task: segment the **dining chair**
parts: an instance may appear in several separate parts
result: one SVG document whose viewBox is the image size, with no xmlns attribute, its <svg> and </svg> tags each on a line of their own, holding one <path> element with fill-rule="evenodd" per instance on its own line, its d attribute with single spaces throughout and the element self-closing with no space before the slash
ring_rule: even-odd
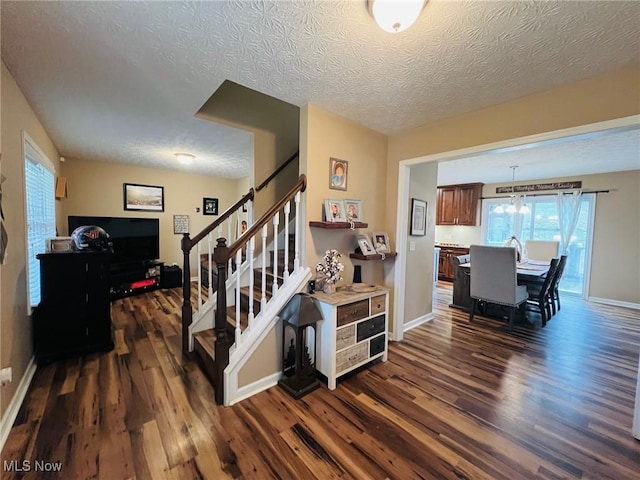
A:
<svg viewBox="0 0 640 480">
<path fill-rule="evenodd" d="M 567 255 L 562 255 L 560 258 L 552 284 L 549 290 L 550 300 L 551 305 L 554 316 L 561 307 L 560 303 L 559 290 L 559 285 L 563 275 L 567 259 Z"/>
<path fill-rule="evenodd" d="M 527 240 L 525 244 L 525 250 L 528 259 L 534 260 L 549 261 L 553 258 L 557 258 L 558 257 L 560 241 L 555 241 Z"/>
<path fill-rule="evenodd" d="M 471 322 L 480 301 L 501 305 L 509 307 L 509 332 L 513 327 L 515 309 L 519 306 L 521 318 L 524 320 L 526 314 L 525 309 L 528 294 L 526 286 L 517 285 L 516 256 L 516 248 L 470 245 L 470 259 L 471 263 L 470 274 L 470 297 L 474 300 L 470 311 L 469 320 Z"/>
<path fill-rule="evenodd" d="M 556 275 L 560 259 L 554 257 L 551 261 L 549 269 L 542 283 L 527 284 L 528 298 L 526 304 L 529 310 L 539 312 L 541 316 L 541 324 L 543 328 L 552 316 L 551 297 L 550 293 L 554 279 Z"/>
</svg>

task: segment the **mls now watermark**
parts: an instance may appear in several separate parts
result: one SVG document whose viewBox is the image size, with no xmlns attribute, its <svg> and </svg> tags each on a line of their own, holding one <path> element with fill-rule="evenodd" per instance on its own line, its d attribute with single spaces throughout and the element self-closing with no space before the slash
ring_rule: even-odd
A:
<svg viewBox="0 0 640 480">
<path fill-rule="evenodd" d="M 3 471 L 8 472 L 28 472 L 32 471 L 41 472 L 58 472 L 62 470 L 63 462 L 54 462 L 39 460 L 31 461 L 27 460 L 19 461 L 15 460 L 9 461 L 4 460 L 3 463 Z"/>
</svg>

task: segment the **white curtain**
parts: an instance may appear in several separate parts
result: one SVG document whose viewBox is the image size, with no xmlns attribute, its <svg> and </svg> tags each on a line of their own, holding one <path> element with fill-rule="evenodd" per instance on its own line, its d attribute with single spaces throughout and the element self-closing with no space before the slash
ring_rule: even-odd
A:
<svg viewBox="0 0 640 480">
<path fill-rule="evenodd" d="M 569 244 L 576 228 L 581 206 L 582 191 L 578 190 L 570 194 L 559 192 L 556 199 L 559 220 L 560 238 L 560 253 L 565 256 L 568 250 Z"/>
</svg>

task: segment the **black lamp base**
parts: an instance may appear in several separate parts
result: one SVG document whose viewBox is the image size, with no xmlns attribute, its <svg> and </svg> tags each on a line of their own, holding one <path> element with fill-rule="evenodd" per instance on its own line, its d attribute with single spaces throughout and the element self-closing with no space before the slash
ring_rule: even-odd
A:
<svg viewBox="0 0 640 480">
<path fill-rule="evenodd" d="M 308 379 L 301 381 L 295 377 L 284 378 L 278 381 L 278 385 L 281 387 L 295 399 L 299 399 L 317 388 L 321 385 L 320 381 L 316 378 Z"/>
</svg>

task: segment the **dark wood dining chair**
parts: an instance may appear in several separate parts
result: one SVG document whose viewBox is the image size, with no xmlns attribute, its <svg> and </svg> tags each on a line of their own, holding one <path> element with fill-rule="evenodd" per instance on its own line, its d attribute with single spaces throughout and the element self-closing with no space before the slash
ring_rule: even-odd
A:
<svg viewBox="0 0 640 480">
<path fill-rule="evenodd" d="M 470 259 L 471 263 L 470 274 L 470 295 L 473 300 L 468 321 L 471 322 L 480 301 L 501 305 L 509 307 L 509 332 L 513 327 L 515 309 L 520 307 L 520 313 L 524 321 L 526 303 L 528 295 L 526 286 L 518 285 L 517 281 L 516 258 L 516 249 L 509 247 L 498 247 L 475 245 L 470 245 Z"/>
<path fill-rule="evenodd" d="M 550 302 L 552 308 L 553 316 L 559 311 L 561 307 L 560 303 L 559 290 L 559 285 L 562 278 L 567 260 L 567 255 L 562 255 L 559 262 L 551 287 L 549 290 Z"/>
<path fill-rule="evenodd" d="M 542 327 L 546 326 L 547 321 L 551 318 L 552 314 L 550 291 L 557 271 L 560 260 L 554 257 L 551 261 L 549 270 L 541 283 L 528 283 L 525 288 L 528 290 L 528 295 L 527 306 L 529 310 L 539 312 L 541 316 L 541 323 Z"/>
</svg>

